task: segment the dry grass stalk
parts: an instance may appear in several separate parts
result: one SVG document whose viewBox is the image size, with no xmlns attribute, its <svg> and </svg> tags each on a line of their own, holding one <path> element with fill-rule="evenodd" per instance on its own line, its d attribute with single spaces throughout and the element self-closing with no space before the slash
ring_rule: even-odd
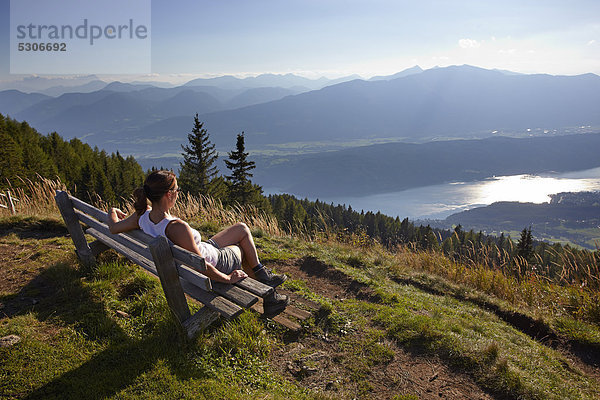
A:
<svg viewBox="0 0 600 400">
<path fill-rule="evenodd" d="M 8 188 L 19 201 L 15 206 L 18 215 L 29 216 L 55 217 L 59 215 L 54 199 L 56 190 L 66 190 L 65 186 L 58 178 L 54 180 L 43 178 L 38 176 L 38 180 L 34 182 L 28 179 L 24 179 L 18 178 L 22 185 L 19 187 L 14 187 L 10 181 L 8 181 Z M 0 216 L 6 216 L 10 215 L 10 211 L 0 207 Z"/>
</svg>

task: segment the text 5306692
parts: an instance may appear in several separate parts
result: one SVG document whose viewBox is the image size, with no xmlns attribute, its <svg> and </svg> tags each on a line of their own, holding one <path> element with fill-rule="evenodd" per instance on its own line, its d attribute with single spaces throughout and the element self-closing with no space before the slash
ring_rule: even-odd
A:
<svg viewBox="0 0 600 400">
<path fill-rule="evenodd" d="M 66 43 L 62 42 L 61 43 L 57 42 L 40 43 L 34 42 L 18 42 L 18 51 L 37 51 L 41 52 L 48 51 L 67 51 Z"/>
</svg>

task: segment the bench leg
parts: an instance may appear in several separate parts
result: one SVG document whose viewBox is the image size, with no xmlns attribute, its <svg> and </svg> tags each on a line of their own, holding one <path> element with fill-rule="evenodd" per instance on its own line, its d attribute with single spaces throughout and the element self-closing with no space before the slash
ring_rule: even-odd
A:
<svg viewBox="0 0 600 400">
<path fill-rule="evenodd" d="M 170 308 L 182 325 L 190 316 L 189 308 L 179 278 L 179 276 L 175 262 L 173 258 L 170 246 L 166 238 L 158 235 L 150 244 L 150 249 L 161 283 L 165 296 Z"/>
<path fill-rule="evenodd" d="M 73 205 L 66 192 L 61 191 L 54 197 L 64 221 L 76 248 L 76 252 L 80 260 L 86 265 L 95 265 L 96 260 L 88 244 L 78 218 L 73 209 Z"/>
<path fill-rule="evenodd" d="M 185 321 L 182 325 L 186 332 L 189 339 L 191 339 L 199 332 L 205 329 L 220 317 L 220 314 L 206 306 L 205 306 L 197 312 L 192 316 Z"/>
<path fill-rule="evenodd" d="M 94 257 L 96 257 L 100 254 L 105 251 L 110 250 L 110 247 L 98 240 L 96 240 L 88 244 Z"/>
</svg>

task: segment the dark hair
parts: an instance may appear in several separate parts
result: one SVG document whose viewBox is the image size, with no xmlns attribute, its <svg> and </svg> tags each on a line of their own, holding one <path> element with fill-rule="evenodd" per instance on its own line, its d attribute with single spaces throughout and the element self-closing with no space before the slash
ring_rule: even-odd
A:
<svg viewBox="0 0 600 400">
<path fill-rule="evenodd" d="M 152 203 L 158 202 L 162 197 L 166 193 L 174 187 L 175 174 L 171 171 L 163 170 L 158 170 L 149 174 L 144 183 L 143 187 L 137 188 L 133 191 L 134 205 L 137 214 L 141 216 L 147 210 L 148 200 Z"/>
</svg>

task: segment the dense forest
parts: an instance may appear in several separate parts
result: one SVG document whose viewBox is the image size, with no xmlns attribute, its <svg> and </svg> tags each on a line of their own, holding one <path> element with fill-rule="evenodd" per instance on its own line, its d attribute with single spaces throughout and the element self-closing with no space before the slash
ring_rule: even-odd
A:
<svg viewBox="0 0 600 400">
<path fill-rule="evenodd" d="M 25 122 L 19 122 L 0 114 L 0 180 L 0 190 L 10 185 L 14 187 L 24 186 L 23 180 L 35 180 L 39 177 L 54 179 L 59 178 L 75 196 L 87 200 L 93 200 L 96 194 L 109 203 L 115 203 L 129 197 L 135 187 L 140 186 L 144 178 L 144 172 L 133 156 L 123 157 L 117 152 L 109 155 L 104 151 L 90 146 L 75 138 L 67 142 L 55 131 L 46 136 L 40 134 Z"/>
</svg>

